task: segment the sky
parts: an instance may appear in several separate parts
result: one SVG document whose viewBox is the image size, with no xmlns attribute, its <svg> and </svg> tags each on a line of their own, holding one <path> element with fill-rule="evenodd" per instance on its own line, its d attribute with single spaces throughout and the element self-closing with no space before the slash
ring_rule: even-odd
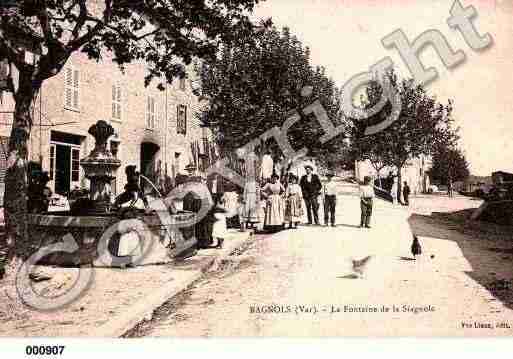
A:
<svg viewBox="0 0 513 359">
<path fill-rule="evenodd" d="M 363 72 L 386 56 L 391 57 L 399 74 L 404 77 L 412 77 L 396 49 L 386 49 L 380 40 L 397 29 L 401 29 L 411 42 L 424 31 L 434 29 L 440 31 L 454 50 L 462 50 L 466 56 L 466 61 L 451 70 L 445 68 L 435 51 L 429 46 L 421 52 L 420 58 L 426 67 L 436 67 L 439 77 L 426 87 L 429 93 L 436 96 L 439 101 L 445 103 L 450 97 L 454 102 L 454 116 L 461 135 L 460 146 L 469 161 L 471 173 L 475 175 L 489 175 L 496 170 L 513 171 L 513 0 L 459 0 L 463 7 L 474 6 L 478 15 L 473 20 L 474 26 L 481 35 L 489 33 L 494 43 L 478 53 L 469 47 L 460 33 L 446 25 L 454 0 L 267 0 L 258 5 L 255 12 L 255 18 L 272 17 L 274 24 L 278 27 L 288 26 L 304 45 L 310 47 L 312 64 L 326 66 L 327 73 L 342 87 L 353 75 Z"/>
</svg>

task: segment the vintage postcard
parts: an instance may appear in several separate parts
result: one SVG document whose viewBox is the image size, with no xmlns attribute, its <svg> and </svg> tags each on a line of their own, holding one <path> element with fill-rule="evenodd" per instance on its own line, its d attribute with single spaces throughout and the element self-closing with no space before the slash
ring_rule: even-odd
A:
<svg viewBox="0 0 513 359">
<path fill-rule="evenodd" d="M 513 333 L 513 174 L 512 115 L 513 0 L 227 0 L 193 1 L 159 0 L 0 0 L 0 321 L 1 338 L 182 338 L 459 337 L 510 337 Z M 25 345 L 26 356 L 64 356 L 67 342 L 59 345 Z"/>
</svg>

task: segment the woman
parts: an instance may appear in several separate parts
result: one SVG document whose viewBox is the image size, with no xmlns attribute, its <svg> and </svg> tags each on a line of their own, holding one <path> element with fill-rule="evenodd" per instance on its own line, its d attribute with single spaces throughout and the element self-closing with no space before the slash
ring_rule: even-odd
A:
<svg viewBox="0 0 513 359">
<path fill-rule="evenodd" d="M 254 152 L 250 152 L 243 160 L 245 165 L 245 178 L 244 189 L 242 195 L 241 222 L 242 225 L 247 225 L 254 229 L 254 225 L 260 222 L 259 213 L 260 189 L 256 180 L 256 176 L 257 158 Z"/>
<path fill-rule="evenodd" d="M 215 221 L 212 227 L 212 238 L 216 238 L 217 242 L 216 248 L 222 249 L 225 238 L 227 234 L 226 210 L 224 207 L 224 203 L 222 199 L 219 199 L 214 210 L 213 216 L 214 214 Z"/>
<path fill-rule="evenodd" d="M 298 224 L 301 220 L 304 214 L 302 204 L 302 193 L 301 188 L 298 184 L 298 178 L 292 174 L 289 177 L 288 184 L 285 195 L 286 199 L 286 204 L 285 221 L 289 223 L 289 228 L 293 228 L 296 229 Z"/>
<path fill-rule="evenodd" d="M 371 176 L 364 176 L 364 184 L 360 188 L 360 197 L 361 213 L 361 217 L 360 228 L 367 227 L 365 228 L 370 228 L 370 222 L 372 214 L 373 200 L 375 195 L 373 186 L 371 184 Z"/>
<path fill-rule="evenodd" d="M 392 201 L 394 205 L 397 204 L 398 200 L 397 196 L 398 194 L 398 184 L 397 179 L 398 178 L 394 177 L 392 186 L 390 192 L 391 198 L 392 196 Z"/>
<path fill-rule="evenodd" d="M 223 195 L 222 200 L 224 204 L 224 208 L 226 209 L 227 213 L 226 215 L 227 219 L 227 224 L 229 228 L 234 228 L 239 227 L 239 220 L 238 215 L 239 199 L 238 201 L 239 195 L 235 190 L 234 185 L 230 185 L 228 190 Z"/>
<path fill-rule="evenodd" d="M 264 221 L 266 227 L 271 230 L 279 230 L 278 226 L 279 227 L 283 228 L 284 220 L 285 208 L 283 199 L 281 195 L 284 191 L 284 188 L 278 180 L 279 176 L 274 173 L 271 177 L 271 182 L 266 184 L 262 190 L 262 191 L 267 199 L 266 204 L 265 223 Z"/>
<path fill-rule="evenodd" d="M 241 223 L 243 223 L 249 227 L 253 228 L 255 224 L 261 221 L 259 217 L 258 208 L 260 200 L 260 191 L 258 185 L 256 181 L 249 181 L 245 183 L 244 191 L 242 197 Z"/>
</svg>

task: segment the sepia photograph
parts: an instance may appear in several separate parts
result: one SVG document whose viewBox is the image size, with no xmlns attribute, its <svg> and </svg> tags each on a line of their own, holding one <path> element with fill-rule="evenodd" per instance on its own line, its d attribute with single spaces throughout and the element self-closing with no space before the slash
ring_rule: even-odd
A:
<svg viewBox="0 0 513 359">
<path fill-rule="evenodd" d="M 146 347 L 172 344 L 157 339 L 259 339 L 246 348 L 265 346 L 274 338 L 299 339 L 346 338 L 451 338 L 456 340 L 511 338 L 513 326 L 513 0 L 0 0 L 0 348 L 14 338 L 24 339 L 12 354 L 21 357 L 72 357 L 68 338 L 80 339 L 85 347 L 92 339 L 107 339 L 105 347 L 146 339 L 132 354 L 144 354 Z"/>
</svg>

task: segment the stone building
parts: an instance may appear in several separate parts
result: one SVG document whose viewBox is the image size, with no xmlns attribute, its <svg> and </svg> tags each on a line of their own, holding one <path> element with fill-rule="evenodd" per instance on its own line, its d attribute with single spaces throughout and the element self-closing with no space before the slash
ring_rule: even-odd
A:
<svg viewBox="0 0 513 359">
<path fill-rule="evenodd" d="M 29 160 L 41 163 L 44 170 L 49 172 L 51 180 L 49 184 L 54 193 L 64 194 L 76 187 L 87 187 L 88 183 L 79 164 L 81 159 L 88 155 L 94 145 L 94 140 L 87 132 L 90 126 L 101 119 L 110 123 L 115 129 L 115 135 L 110 138 L 111 151 L 122 161 L 113 190 L 119 194 L 126 182 L 124 166 L 134 165 L 149 178 L 161 178 L 166 175 L 173 179 L 180 173 L 184 173 L 187 165 L 196 163 L 206 149 L 204 143 L 210 135 L 208 130 L 200 127 L 195 114 L 202 104 L 192 91 L 190 79 L 177 79 L 162 91 L 157 89 L 155 80 L 148 87 L 144 87 L 145 64 L 141 62 L 127 65 L 123 74 L 107 56 L 100 62 L 90 61 L 85 54 L 77 53 L 72 56 L 58 75 L 44 82 L 33 110 L 34 124 L 29 145 Z M 1 146 L 0 167 L 5 168 L 4 158 L 12 122 L 13 101 L 9 94 L 4 93 L 0 107 L 0 141 Z M 194 76 L 190 68 L 188 77 Z M 198 151 L 191 150 L 191 143 Z"/>
<path fill-rule="evenodd" d="M 421 156 L 407 161 L 401 172 L 402 182 L 406 181 L 410 187 L 412 194 L 424 193 L 427 192 L 430 185 L 430 179 L 427 172 L 431 167 L 432 163 L 430 158 L 426 156 Z M 377 175 L 376 171 L 369 160 L 364 161 L 357 161 L 355 164 L 355 177 L 362 182 L 365 176 L 371 176 L 376 179 Z M 386 178 L 391 171 L 395 175 L 397 175 L 397 169 L 389 167 L 385 167 L 380 172 L 380 178 Z"/>
</svg>

